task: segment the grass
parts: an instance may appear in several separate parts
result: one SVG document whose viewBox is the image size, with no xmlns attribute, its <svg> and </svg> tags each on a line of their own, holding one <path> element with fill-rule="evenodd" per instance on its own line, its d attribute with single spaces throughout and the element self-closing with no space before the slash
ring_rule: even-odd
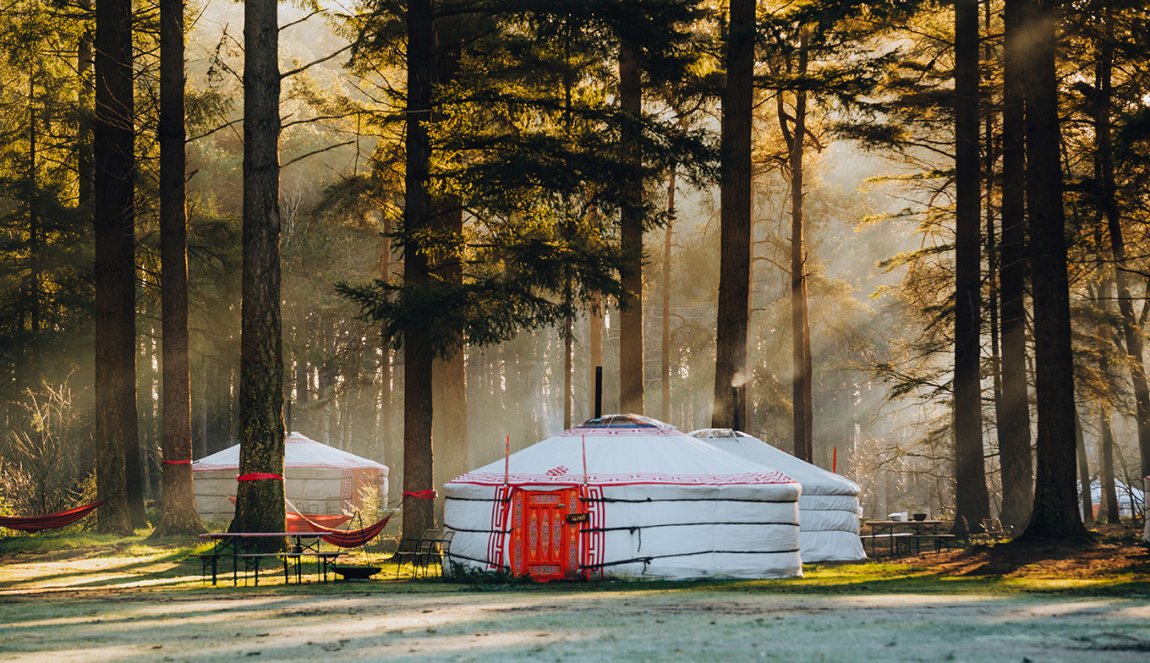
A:
<svg viewBox="0 0 1150 663">
<path fill-rule="evenodd" d="M 1150 554 L 1127 541 L 1109 540 L 1081 552 L 1062 548 L 1017 550 L 1008 545 L 997 545 L 938 555 L 929 555 L 905 561 L 806 565 L 803 578 L 779 580 L 723 580 L 671 581 L 649 580 L 537 584 L 504 578 L 475 578 L 466 583 L 411 581 L 414 570 L 408 565 L 400 570 L 401 582 L 395 582 L 396 566 L 388 562 L 389 550 L 352 551 L 340 562 L 383 566 L 378 578 L 385 582 L 306 584 L 307 592 L 337 593 L 344 592 L 500 591 L 510 589 L 531 592 L 662 590 L 737 592 L 767 592 L 810 595 L 886 593 L 913 594 L 1056 594 L 1102 596 L 1150 596 Z M 231 584 L 205 589 L 200 579 L 200 561 L 191 556 L 211 549 L 211 545 L 189 537 L 151 538 L 151 530 L 140 530 L 130 537 L 97 534 L 70 528 L 58 532 L 0 537 L 0 593 L 13 594 L 68 590 L 148 589 L 155 591 L 219 591 Z M 292 586 L 285 588 L 276 573 L 261 574 L 261 591 L 305 591 Z"/>
</svg>

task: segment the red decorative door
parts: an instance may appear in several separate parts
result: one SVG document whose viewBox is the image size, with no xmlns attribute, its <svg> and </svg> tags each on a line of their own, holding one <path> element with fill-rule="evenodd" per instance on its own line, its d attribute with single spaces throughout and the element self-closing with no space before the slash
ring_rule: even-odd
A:
<svg viewBox="0 0 1150 663">
<path fill-rule="evenodd" d="M 539 582 L 577 576 L 578 572 L 579 548 L 579 522 L 569 522 L 568 516 L 578 512 L 578 490 L 573 488 L 557 491 L 542 492 L 518 490 L 513 497 L 513 523 L 511 549 L 512 553 L 512 570 L 517 575 L 528 575 Z"/>
</svg>

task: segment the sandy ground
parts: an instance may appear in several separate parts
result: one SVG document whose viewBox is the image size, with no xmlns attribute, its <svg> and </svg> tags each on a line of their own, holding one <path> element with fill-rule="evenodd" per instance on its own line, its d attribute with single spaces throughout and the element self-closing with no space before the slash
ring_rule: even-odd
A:
<svg viewBox="0 0 1150 663">
<path fill-rule="evenodd" d="M 1113 662 L 1150 660 L 1150 601 L 1145 598 L 1082 598 L 1027 595 L 793 595 L 754 590 L 730 591 L 697 588 L 611 591 L 580 589 L 478 591 L 439 584 L 430 592 L 359 591 L 351 584 L 339 591 L 296 592 L 232 587 L 192 594 L 148 591 L 113 592 L 97 598 L 76 594 L 9 594 L 0 598 L 0 659 L 11 661 L 221 661 L 225 660 L 546 661 L 786 660 L 791 661 L 1070 661 Z"/>
</svg>

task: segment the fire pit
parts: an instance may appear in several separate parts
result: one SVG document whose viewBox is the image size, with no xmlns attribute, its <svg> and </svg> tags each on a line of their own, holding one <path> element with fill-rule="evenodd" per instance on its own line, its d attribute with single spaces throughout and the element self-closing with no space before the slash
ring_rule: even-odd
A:
<svg viewBox="0 0 1150 663">
<path fill-rule="evenodd" d="M 367 580 L 382 570 L 380 566 L 357 565 L 335 565 L 332 568 L 335 573 L 343 577 L 344 580 Z"/>
</svg>

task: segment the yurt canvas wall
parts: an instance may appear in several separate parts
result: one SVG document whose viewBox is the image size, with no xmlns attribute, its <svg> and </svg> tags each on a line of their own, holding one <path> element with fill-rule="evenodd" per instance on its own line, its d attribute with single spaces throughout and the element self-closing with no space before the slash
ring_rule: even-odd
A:
<svg viewBox="0 0 1150 663">
<path fill-rule="evenodd" d="M 801 555 L 804 562 L 861 560 L 866 558 L 859 534 L 861 510 L 859 500 L 860 486 L 845 477 L 801 460 L 752 436 L 727 429 L 703 429 L 690 434 L 721 449 L 766 467 L 779 470 L 802 484 L 802 494 L 799 500 Z"/>
<path fill-rule="evenodd" d="M 453 480 L 445 486 L 445 525 L 456 532 L 450 549 L 451 562 L 486 571 L 508 571 L 540 580 L 607 577 L 686 578 L 713 577 L 766 578 L 800 576 L 797 499 L 801 488 L 783 473 L 763 468 L 688 436 L 665 424 L 633 415 L 612 415 L 564 432 Z"/>
<path fill-rule="evenodd" d="M 381 464 L 323 444 L 295 432 L 285 439 L 285 493 L 292 506 L 301 513 L 312 515 L 334 515 L 360 506 L 364 489 L 381 491 L 382 496 L 387 495 L 388 468 Z M 193 464 L 197 509 L 202 517 L 209 520 L 231 519 L 234 514 L 234 499 L 239 463 L 239 444 L 197 461 Z"/>
</svg>

